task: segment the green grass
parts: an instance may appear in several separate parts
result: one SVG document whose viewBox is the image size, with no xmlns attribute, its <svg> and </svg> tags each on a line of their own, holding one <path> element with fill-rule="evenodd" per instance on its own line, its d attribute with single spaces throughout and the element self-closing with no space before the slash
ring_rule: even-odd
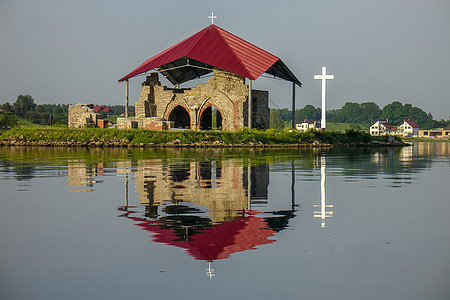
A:
<svg viewBox="0 0 450 300">
<path fill-rule="evenodd" d="M 19 118 L 18 123 L 19 127 L 23 127 L 32 128 L 42 127 L 42 125 L 36 124 L 28 120 L 23 118 Z"/>
<path fill-rule="evenodd" d="M 178 140 L 182 144 L 205 143 L 210 144 L 216 142 L 220 142 L 226 144 L 263 144 L 267 145 L 276 144 L 295 144 L 304 143 L 308 144 L 316 142 L 332 144 L 367 143 L 372 141 L 373 139 L 367 132 L 355 130 L 337 131 L 310 131 L 303 133 L 296 131 L 268 129 L 268 130 L 245 129 L 237 132 L 215 131 L 161 131 L 139 130 L 107 129 L 93 128 L 79 129 L 75 129 L 51 127 L 41 127 L 37 128 L 14 128 L 4 133 L 0 136 L 0 140 L 11 139 L 19 139 L 29 141 L 45 141 L 64 142 L 69 141 L 92 142 L 123 142 L 133 144 L 147 144 L 151 143 L 156 144 L 162 144 Z"/>
</svg>

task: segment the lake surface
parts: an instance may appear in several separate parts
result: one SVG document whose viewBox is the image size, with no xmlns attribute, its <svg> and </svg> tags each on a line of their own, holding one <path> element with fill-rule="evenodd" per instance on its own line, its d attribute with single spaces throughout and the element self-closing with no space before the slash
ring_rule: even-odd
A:
<svg viewBox="0 0 450 300">
<path fill-rule="evenodd" d="M 0 147 L 0 299 L 290 299 L 450 299 L 450 143 L 416 143 L 413 147 L 282 150 L 273 151 L 225 149 L 190 150 L 96 149 Z"/>
</svg>

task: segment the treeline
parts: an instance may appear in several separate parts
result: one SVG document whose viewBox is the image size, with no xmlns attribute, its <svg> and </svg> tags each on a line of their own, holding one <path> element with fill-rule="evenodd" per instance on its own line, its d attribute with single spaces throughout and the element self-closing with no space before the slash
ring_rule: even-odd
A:
<svg viewBox="0 0 450 300">
<path fill-rule="evenodd" d="M 63 125 L 68 123 L 68 112 L 69 104 L 36 104 L 33 97 L 29 95 L 19 95 L 13 105 L 8 102 L 0 105 L 0 129 L 8 129 L 17 126 L 19 122 L 19 119 L 24 119 L 39 125 L 50 125 L 61 124 Z M 125 110 L 124 105 L 103 105 L 104 108 L 110 108 L 113 115 L 121 115 Z M 99 112 L 101 118 L 106 118 L 106 114 L 103 111 Z M 134 107 L 129 107 L 129 111 L 134 111 Z"/>
<path fill-rule="evenodd" d="M 406 119 L 410 119 L 417 123 L 421 129 L 427 129 L 445 127 L 450 125 L 450 120 L 433 120 L 431 113 L 427 113 L 421 109 L 410 104 L 403 104 L 397 101 L 395 101 L 381 108 L 376 103 L 372 102 L 359 103 L 347 102 L 342 108 L 329 110 L 326 113 L 328 122 L 359 124 L 366 126 L 370 126 L 377 121 L 387 119 L 390 124 L 397 125 Z M 271 109 L 270 120 L 271 127 L 281 129 L 285 125 L 292 121 L 292 112 L 286 108 L 281 109 Z M 296 110 L 295 115 L 296 123 L 305 119 L 312 120 L 321 120 L 321 108 L 316 108 L 311 105 L 307 105 L 301 109 Z"/>
</svg>

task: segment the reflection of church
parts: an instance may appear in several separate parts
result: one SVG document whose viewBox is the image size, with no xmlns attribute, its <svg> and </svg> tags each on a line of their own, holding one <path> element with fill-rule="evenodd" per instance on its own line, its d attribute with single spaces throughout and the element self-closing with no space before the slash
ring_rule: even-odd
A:
<svg viewBox="0 0 450 300">
<path fill-rule="evenodd" d="M 184 206 L 204 207 L 209 213 L 213 225 L 234 219 L 241 211 L 250 209 L 250 205 L 255 204 L 267 203 L 269 171 L 267 165 L 243 167 L 241 161 L 235 160 L 219 161 L 190 162 L 167 165 L 162 165 L 155 161 L 147 160 L 138 162 L 135 178 L 135 187 L 142 205 L 146 208 L 146 217 L 157 218 L 174 209 L 180 210 Z"/>
<path fill-rule="evenodd" d="M 271 237 L 277 232 L 287 227 L 289 219 L 295 216 L 293 208 L 285 211 L 259 213 L 268 202 L 269 166 L 264 164 L 244 167 L 241 160 L 222 160 L 188 162 L 166 165 L 161 164 L 161 160 L 147 160 L 138 162 L 135 177 L 135 185 L 141 204 L 145 209 L 144 214 L 139 216 L 133 207 L 124 206 L 119 209 L 125 212 L 121 215 L 135 221 L 137 226 L 151 233 L 153 241 L 186 249 L 187 253 L 196 259 L 210 262 L 226 258 L 233 253 L 254 249 L 256 246 L 275 242 Z M 212 269 L 208 269 L 208 274 L 212 276 Z"/>
<path fill-rule="evenodd" d="M 68 161 L 68 187 L 82 187 L 91 188 L 97 182 L 95 178 L 97 174 L 102 172 L 103 168 L 103 164 L 101 163 L 88 166 L 86 164 L 76 161 Z M 77 189 L 72 191 L 86 191 L 86 189 Z"/>
</svg>

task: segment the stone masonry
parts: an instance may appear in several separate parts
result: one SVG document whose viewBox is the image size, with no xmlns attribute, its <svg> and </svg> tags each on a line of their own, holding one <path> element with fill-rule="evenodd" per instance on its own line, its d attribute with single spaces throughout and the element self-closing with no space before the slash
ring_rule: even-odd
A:
<svg viewBox="0 0 450 300">
<path fill-rule="evenodd" d="M 83 128 L 89 125 L 96 126 L 97 120 L 97 114 L 93 108 L 93 104 L 78 104 L 74 105 L 70 105 L 68 111 L 68 128 Z"/>
<path fill-rule="evenodd" d="M 192 88 L 180 89 L 175 89 L 162 86 L 158 78 L 158 73 L 151 73 L 142 84 L 140 95 L 135 107 L 135 118 L 138 128 L 156 129 L 185 128 L 193 130 L 211 129 L 212 107 L 215 107 L 219 125 L 222 130 L 231 131 L 236 131 L 248 126 L 248 85 L 245 84 L 244 77 L 215 69 L 212 77 L 208 82 Z M 268 91 L 252 90 L 252 124 L 254 128 L 260 128 L 264 129 L 269 127 Z M 123 123 L 118 120 L 118 129 L 121 127 L 119 123 Z"/>
</svg>

